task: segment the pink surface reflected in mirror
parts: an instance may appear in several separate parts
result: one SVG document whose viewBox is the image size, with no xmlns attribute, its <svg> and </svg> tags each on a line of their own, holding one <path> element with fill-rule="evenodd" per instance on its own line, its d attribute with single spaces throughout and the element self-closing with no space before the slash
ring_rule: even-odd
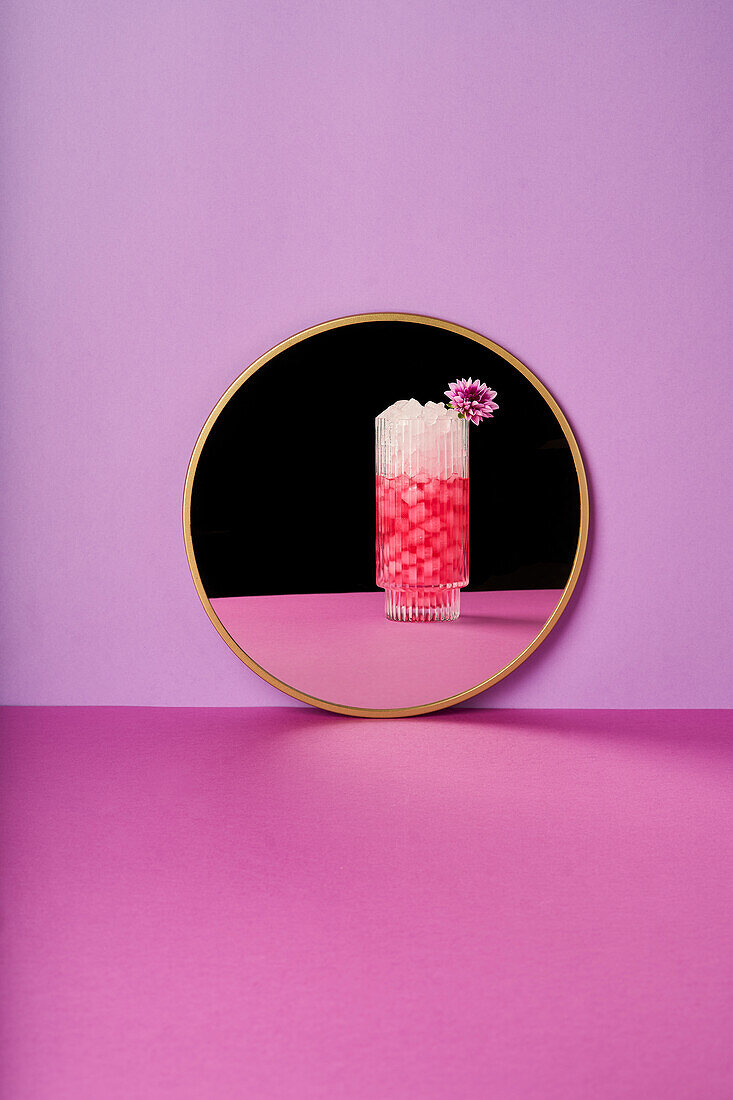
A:
<svg viewBox="0 0 733 1100">
<path fill-rule="evenodd" d="M 211 602 L 222 625 L 235 640 L 246 638 L 248 655 L 265 670 L 275 669 L 286 684 L 297 683 L 303 692 L 323 700 L 348 699 L 351 707 L 372 708 L 376 699 L 386 708 L 407 708 L 448 698 L 481 683 L 490 669 L 503 669 L 528 647 L 550 617 L 562 595 L 561 589 L 463 593 L 460 619 L 448 624 L 400 623 L 385 619 L 383 593 L 336 593 L 223 598 Z"/>
</svg>

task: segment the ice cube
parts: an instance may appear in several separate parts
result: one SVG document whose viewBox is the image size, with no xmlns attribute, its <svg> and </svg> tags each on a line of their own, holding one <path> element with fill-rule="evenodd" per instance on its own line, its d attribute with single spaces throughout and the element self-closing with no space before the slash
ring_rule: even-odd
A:
<svg viewBox="0 0 733 1100">
<path fill-rule="evenodd" d="M 425 406 L 425 417 L 426 419 L 434 422 L 437 418 L 445 414 L 446 410 L 444 405 L 436 402 L 428 401 Z"/>
<path fill-rule="evenodd" d="M 402 500 L 406 502 L 410 508 L 412 507 L 422 500 L 423 496 L 422 490 L 417 485 L 412 485 L 401 493 Z"/>
<path fill-rule="evenodd" d="M 429 424 L 433 424 L 437 420 L 446 423 L 444 430 L 448 430 L 447 426 L 459 416 L 456 410 L 449 409 L 441 402 L 428 401 L 424 407 L 415 397 L 408 399 L 403 399 L 395 402 L 382 412 L 379 417 L 390 420 L 400 420 L 407 419 Z"/>
<path fill-rule="evenodd" d="M 408 404 L 408 400 L 404 399 L 396 402 L 391 405 L 378 415 L 376 419 L 395 420 L 401 417 L 403 408 Z"/>
</svg>

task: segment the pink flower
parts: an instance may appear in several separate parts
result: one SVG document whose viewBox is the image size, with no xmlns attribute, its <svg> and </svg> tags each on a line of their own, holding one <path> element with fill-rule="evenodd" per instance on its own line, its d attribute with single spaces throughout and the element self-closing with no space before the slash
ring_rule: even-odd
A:
<svg viewBox="0 0 733 1100">
<path fill-rule="evenodd" d="M 463 417 L 476 425 L 484 418 L 492 418 L 494 410 L 500 407 L 492 400 L 497 396 L 496 392 L 478 380 L 467 379 L 462 379 L 450 384 L 449 390 L 444 394 L 451 399 L 448 407 L 458 410 Z"/>
</svg>

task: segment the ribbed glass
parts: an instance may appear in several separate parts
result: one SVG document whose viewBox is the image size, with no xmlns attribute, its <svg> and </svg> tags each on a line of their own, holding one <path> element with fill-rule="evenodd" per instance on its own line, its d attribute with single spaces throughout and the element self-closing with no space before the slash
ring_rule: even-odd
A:
<svg viewBox="0 0 733 1100">
<path fill-rule="evenodd" d="M 431 422 L 417 419 L 376 418 L 376 509 L 377 515 L 376 584 L 384 589 L 386 618 L 398 621 L 441 621 L 457 619 L 460 613 L 460 589 L 468 584 L 469 538 L 469 447 L 468 422 L 453 416 Z"/>
</svg>

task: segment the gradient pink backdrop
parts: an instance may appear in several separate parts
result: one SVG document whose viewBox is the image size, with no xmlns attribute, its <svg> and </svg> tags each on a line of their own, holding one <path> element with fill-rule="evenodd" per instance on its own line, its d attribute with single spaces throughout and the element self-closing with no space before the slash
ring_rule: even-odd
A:
<svg viewBox="0 0 733 1100">
<path fill-rule="evenodd" d="M 720 711 L 448 711 L 422 718 L 370 722 L 307 709 L 57 708 L 6 709 L 0 775 L 3 917 L 1 944 L 0 1070 L 3 1100 L 614 1100 L 729 1100 L 733 1094 L 733 945 L 731 941 L 733 822 L 730 715 Z"/>
<path fill-rule="evenodd" d="M 294 2 L 11 0 L 6 7 L 3 132 L 5 193 L 2 217 L 4 413 L 2 464 L 4 702 L 27 704 L 285 705 L 289 701 L 251 674 L 219 640 L 198 603 L 183 552 L 179 503 L 189 454 L 208 410 L 243 367 L 280 339 L 328 317 L 370 310 L 422 311 L 468 325 L 503 343 L 536 371 L 563 404 L 585 451 L 595 503 L 590 565 L 576 604 L 545 647 L 515 676 L 478 702 L 505 707 L 720 707 L 732 702 L 720 654 L 727 644 L 731 528 L 723 493 L 731 465 L 729 117 L 732 10 L 730 3 L 592 2 Z M 314 383 L 303 380 L 303 411 L 315 400 Z"/>
</svg>

